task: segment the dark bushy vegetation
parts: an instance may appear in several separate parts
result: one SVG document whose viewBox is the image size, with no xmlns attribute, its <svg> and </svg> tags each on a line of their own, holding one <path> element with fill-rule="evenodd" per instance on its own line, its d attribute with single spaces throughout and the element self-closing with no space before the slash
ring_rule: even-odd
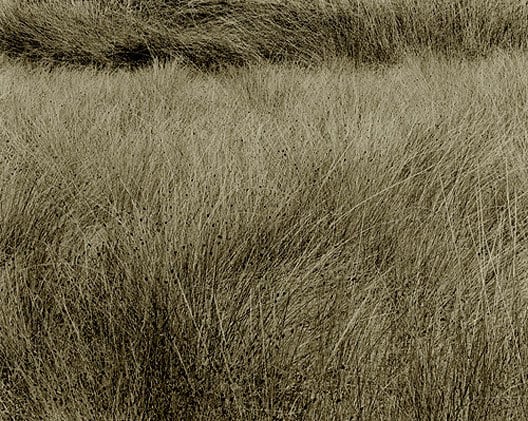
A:
<svg viewBox="0 0 528 421">
<path fill-rule="evenodd" d="M 330 0 L 323 2 L 290 0 L 286 1 L 232 0 L 115 0 L 111 2 L 98 0 L 71 1 L 57 0 L 8 0 L 0 17 L 0 49 L 10 56 L 51 63 L 93 64 L 103 66 L 136 66 L 155 60 L 175 59 L 203 68 L 211 68 L 232 64 L 241 65 L 262 60 L 291 61 L 308 64 L 337 56 L 350 57 L 359 63 L 380 63 L 393 62 L 405 52 L 423 49 L 467 56 L 482 56 L 497 48 L 525 48 L 528 37 L 528 7 L 514 0 L 488 2 L 476 0 L 431 1 L 403 0 Z"/>
</svg>

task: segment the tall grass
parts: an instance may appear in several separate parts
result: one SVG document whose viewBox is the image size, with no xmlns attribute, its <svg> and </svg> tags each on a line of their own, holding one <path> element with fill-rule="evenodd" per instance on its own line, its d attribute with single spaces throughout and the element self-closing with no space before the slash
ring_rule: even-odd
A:
<svg viewBox="0 0 528 421">
<path fill-rule="evenodd" d="M 219 68 L 230 64 L 243 65 L 265 60 L 275 62 L 290 61 L 311 64 L 333 57 L 350 57 L 358 63 L 394 63 L 410 51 L 417 53 L 426 50 L 472 57 L 486 56 L 498 48 L 525 48 L 528 37 L 528 6 L 525 1 L 439 0 L 426 1 L 408 0 L 324 0 L 317 1 L 279 0 L 117 0 L 112 1 L 13 0 L 6 2 L 0 14 L 0 50 L 11 56 L 47 63 L 95 64 L 101 66 L 135 66 L 158 60 L 174 59 L 202 68 Z"/>
<path fill-rule="evenodd" d="M 342 61 L 314 70 L 270 65 L 215 74 L 196 73 L 170 64 L 136 72 L 63 69 L 52 72 L 7 63 L 0 70 L 2 120 L 0 130 L 0 412 L 7 419 L 482 419 L 527 419 L 528 302 L 526 233 L 527 223 L 527 57 L 498 55 L 473 63 L 414 58 L 385 71 L 363 72 Z"/>
</svg>

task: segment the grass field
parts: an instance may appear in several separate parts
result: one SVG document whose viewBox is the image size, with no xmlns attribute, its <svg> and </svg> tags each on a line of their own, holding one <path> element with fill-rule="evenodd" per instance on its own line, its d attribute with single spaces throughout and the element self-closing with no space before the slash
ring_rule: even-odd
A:
<svg viewBox="0 0 528 421">
<path fill-rule="evenodd" d="M 52 16 L 46 5 L 59 6 L 59 2 L 7 2 L 0 19 L 0 45 L 6 56 L 0 59 L 0 420 L 163 420 L 167 419 L 372 420 L 528 420 L 528 56 L 517 43 L 514 50 L 498 43 L 476 55 L 422 47 L 419 54 L 404 46 L 390 63 L 374 53 L 377 65 L 329 50 L 301 63 L 251 53 L 235 68 L 221 57 L 215 72 L 208 72 L 188 57 L 183 63 L 170 53 L 132 71 L 106 56 L 54 59 L 37 44 L 27 50 L 13 51 L 5 42 L 15 3 Z M 130 1 L 127 14 L 139 13 Z M 74 3 L 83 10 L 93 3 Z"/>
</svg>

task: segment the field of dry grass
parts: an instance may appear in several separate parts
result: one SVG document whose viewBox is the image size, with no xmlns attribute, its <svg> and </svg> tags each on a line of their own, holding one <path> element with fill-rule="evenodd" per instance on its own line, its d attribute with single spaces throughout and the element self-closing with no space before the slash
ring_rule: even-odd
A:
<svg viewBox="0 0 528 421">
<path fill-rule="evenodd" d="M 528 56 L 524 50 L 527 7 L 508 1 L 489 3 L 474 0 L 432 1 L 315 2 L 301 10 L 300 3 L 184 1 L 76 2 L 4 0 L 0 21 L 0 139 L 0 419 L 12 420 L 251 420 L 528 420 Z"/>
<path fill-rule="evenodd" d="M 486 60 L 473 62 L 411 57 L 393 68 L 360 71 L 347 61 L 338 61 L 312 70 L 273 64 L 208 75 L 171 64 L 131 72 L 70 69 L 47 70 L 6 62 L 0 69 L 0 158 L 0 414 L 7 419 L 208 419 L 526 419 L 528 344 L 526 322 L 528 305 L 526 230 L 528 222 L 527 59 L 523 54 L 498 54 Z"/>
</svg>

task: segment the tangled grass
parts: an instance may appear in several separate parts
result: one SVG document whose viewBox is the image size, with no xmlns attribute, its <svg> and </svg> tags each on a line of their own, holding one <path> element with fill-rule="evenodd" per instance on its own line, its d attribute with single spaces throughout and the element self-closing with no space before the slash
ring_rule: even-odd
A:
<svg viewBox="0 0 528 421">
<path fill-rule="evenodd" d="M 228 65 L 245 65 L 265 60 L 274 62 L 291 61 L 309 65 L 333 57 L 348 57 L 359 63 L 393 63 L 409 52 L 436 51 L 450 55 L 485 56 L 497 48 L 525 48 L 528 37 L 528 6 L 515 0 L 490 1 L 470 0 L 434 0 L 426 2 L 414 0 L 323 0 L 319 1 L 277 0 L 115 0 L 110 2 L 94 0 L 13 0 L 6 3 L 0 15 L 0 50 L 11 56 L 45 63 L 92 64 L 100 66 L 137 66 L 157 60 L 163 61 L 172 59 L 201 68 L 216 68 Z"/>
<path fill-rule="evenodd" d="M 111 1 L 3 0 L 0 15 L 0 272 L 0 419 L 115 419 L 281 419 L 484 420 L 528 419 L 528 147 L 528 59 L 524 53 L 528 31 L 527 7 L 521 2 L 465 0 L 264 1 L 118 0 Z M 365 71 L 356 64 L 395 64 Z M 26 61 L 50 65 L 54 71 L 27 65 Z M 224 69 L 220 72 L 200 72 L 193 69 Z"/>
</svg>

